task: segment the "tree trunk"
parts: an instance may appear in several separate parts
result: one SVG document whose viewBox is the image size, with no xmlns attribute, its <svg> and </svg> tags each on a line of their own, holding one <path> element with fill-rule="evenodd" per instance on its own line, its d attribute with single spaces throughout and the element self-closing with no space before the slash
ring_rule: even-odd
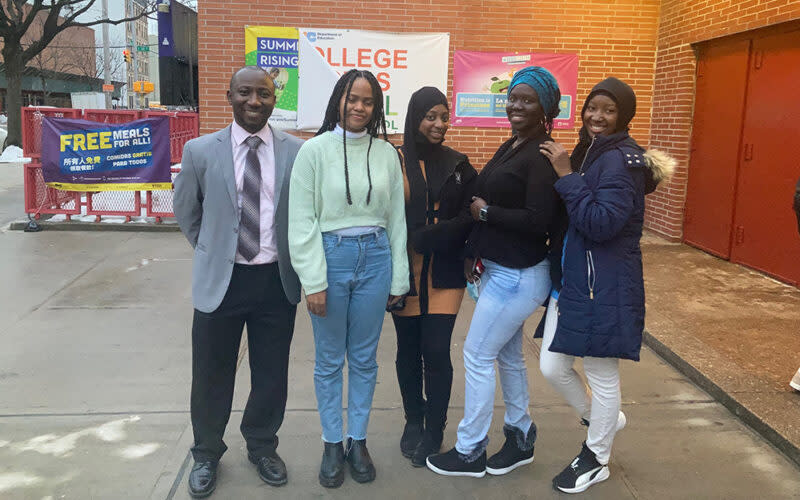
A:
<svg viewBox="0 0 800 500">
<path fill-rule="evenodd" d="M 4 50 L 5 71 L 8 85 L 6 110 L 8 119 L 7 124 L 7 128 L 8 134 L 6 140 L 6 146 L 11 145 L 22 147 L 22 137 L 21 133 L 22 127 L 21 109 L 22 105 L 22 81 L 24 66 L 19 55 L 12 53 L 8 53 Z"/>
</svg>

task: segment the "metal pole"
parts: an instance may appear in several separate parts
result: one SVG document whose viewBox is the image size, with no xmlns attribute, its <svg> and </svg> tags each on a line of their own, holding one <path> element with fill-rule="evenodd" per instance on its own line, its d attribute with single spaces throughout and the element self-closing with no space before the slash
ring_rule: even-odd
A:
<svg viewBox="0 0 800 500">
<path fill-rule="evenodd" d="M 138 62 L 138 52 L 134 45 L 132 48 L 134 71 L 134 82 L 139 81 Z M 135 97 L 134 99 L 135 105 L 135 109 L 140 109 L 140 93 L 135 93 Z M 135 38 L 135 31 L 134 36 Z"/>
<path fill-rule="evenodd" d="M 103 64 L 104 84 L 111 84 L 111 67 L 109 41 L 109 27 L 108 23 L 103 23 L 102 26 L 103 54 Z M 108 0 L 102 0 L 102 19 L 109 20 L 108 11 Z M 104 92 L 105 96 L 105 105 L 106 109 L 111 109 L 112 105 L 112 92 Z"/>
<path fill-rule="evenodd" d="M 190 102 L 191 106 L 195 107 L 195 101 L 193 79 L 193 55 L 194 41 L 197 39 L 195 34 L 190 31 L 192 27 L 190 23 L 190 18 L 188 9 L 183 11 L 186 19 L 185 23 L 184 32 L 188 35 L 189 41 L 187 44 L 189 68 L 189 86 Z"/>
<path fill-rule="evenodd" d="M 134 82 L 139 81 L 138 66 L 137 34 L 136 31 L 135 20 L 126 22 L 126 37 L 127 38 L 126 44 L 129 48 L 131 55 L 134 73 Z M 136 11 L 136 4 L 134 0 L 130 0 L 125 4 L 129 6 L 129 9 L 126 9 L 126 15 L 130 17 L 134 16 Z M 139 98 L 141 94 L 134 92 L 134 109 L 139 109 L 140 107 Z M 132 87 L 129 91 L 133 91 Z"/>
</svg>

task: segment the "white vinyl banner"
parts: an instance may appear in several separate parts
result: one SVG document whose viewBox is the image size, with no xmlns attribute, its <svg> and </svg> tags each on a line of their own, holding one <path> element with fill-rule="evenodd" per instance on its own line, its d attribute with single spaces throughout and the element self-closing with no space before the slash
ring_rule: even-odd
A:
<svg viewBox="0 0 800 500">
<path fill-rule="evenodd" d="M 411 94 L 423 86 L 434 86 L 447 93 L 449 33 L 395 33 L 355 30 L 333 29 L 299 28 L 299 79 L 297 129 L 315 131 L 321 126 L 328 101 L 337 78 L 352 68 L 368 70 L 376 76 L 383 92 L 388 133 L 403 133 L 407 107 Z"/>
</svg>

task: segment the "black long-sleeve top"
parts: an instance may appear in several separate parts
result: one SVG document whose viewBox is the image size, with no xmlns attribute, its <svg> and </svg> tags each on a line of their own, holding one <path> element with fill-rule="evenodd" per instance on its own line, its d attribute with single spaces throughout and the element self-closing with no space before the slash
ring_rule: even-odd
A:
<svg viewBox="0 0 800 500">
<path fill-rule="evenodd" d="M 539 144 L 551 139 L 548 135 L 542 134 L 513 147 L 514 137 L 503 143 L 476 179 L 476 194 L 488 203 L 487 221 L 475 223 L 468 239 L 467 250 L 472 256 L 490 260 L 507 267 L 520 269 L 534 266 L 548 256 L 548 235 L 556 222 L 559 200 L 553 184 L 558 179 L 549 161 L 539 151 Z"/>
</svg>

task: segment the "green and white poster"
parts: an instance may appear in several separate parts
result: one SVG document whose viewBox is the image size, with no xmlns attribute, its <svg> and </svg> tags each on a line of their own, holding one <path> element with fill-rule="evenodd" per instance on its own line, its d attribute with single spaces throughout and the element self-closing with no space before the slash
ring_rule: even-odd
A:
<svg viewBox="0 0 800 500">
<path fill-rule="evenodd" d="M 276 106 L 269 121 L 272 126 L 281 129 L 295 129 L 297 117 L 298 73 L 298 29 L 289 27 L 246 26 L 245 31 L 245 40 L 246 64 L 262 67 L 267 71 L 275 84 L 276 94 Z"/>
</svg>

